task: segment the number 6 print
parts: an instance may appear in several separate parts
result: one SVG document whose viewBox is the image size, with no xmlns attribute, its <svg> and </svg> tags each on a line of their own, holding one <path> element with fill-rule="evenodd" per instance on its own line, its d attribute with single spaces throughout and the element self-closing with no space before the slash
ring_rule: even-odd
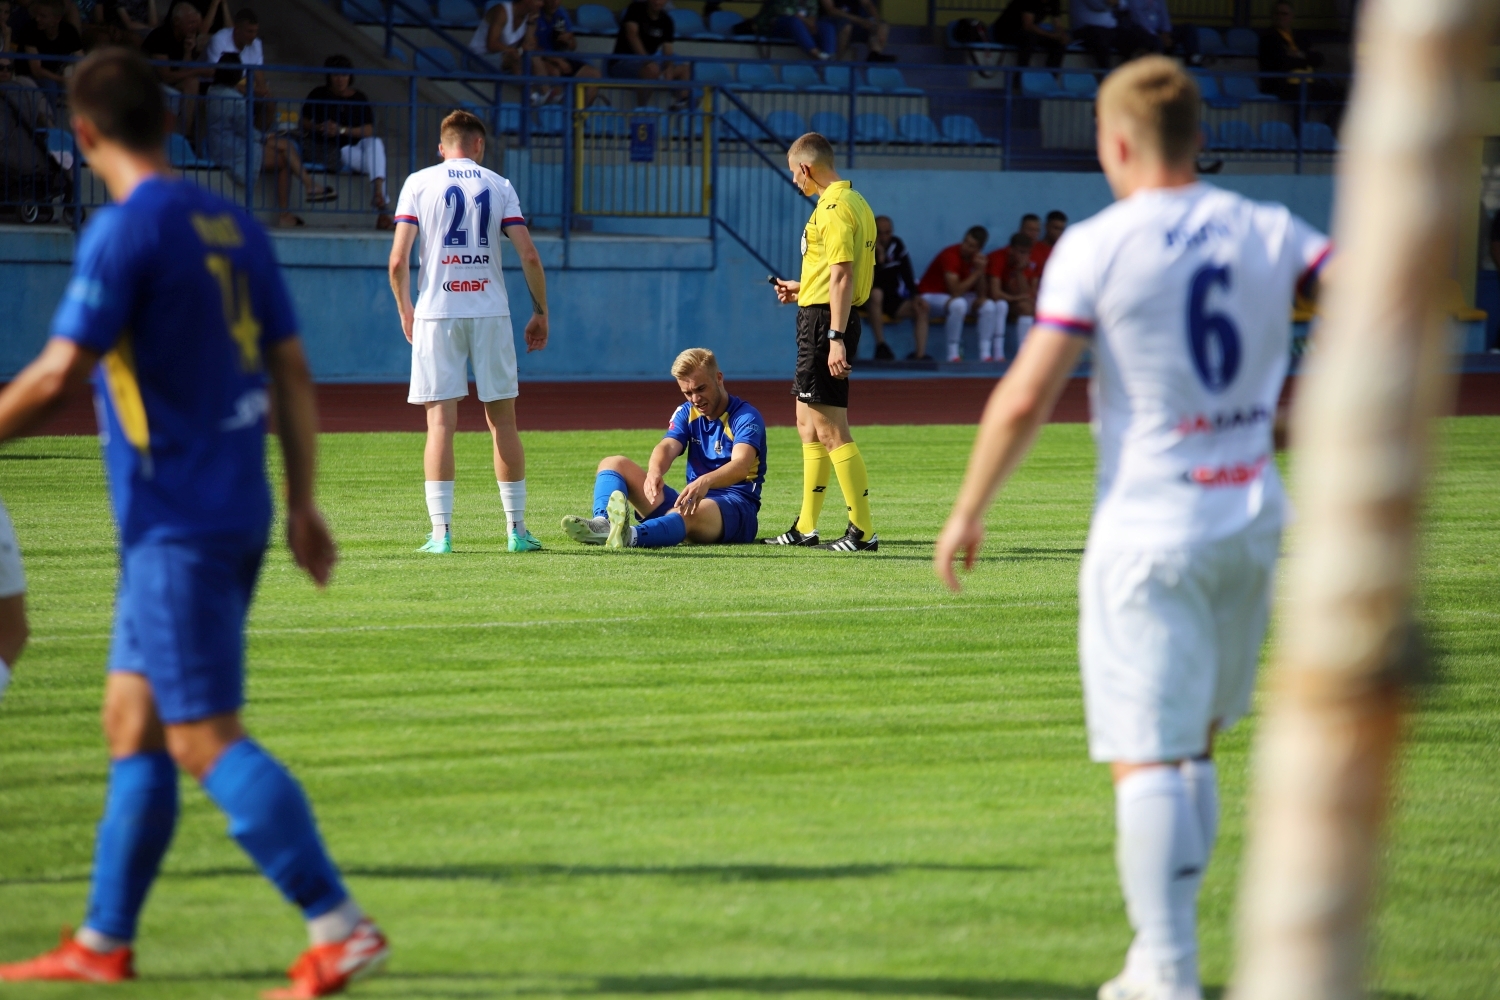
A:
<svg viewBox="0 0 1500 1000">
<path fill-rule="evenodd" d="M 1241 355 L 1240 335 L 1234 323 L 1225 313 L 1206 311 L 1206 297 L 1215 286 L 1221 286 L 1227 291 L 1231 286 L 1231 275 L 1229 267 L 1208 265 L 1200 269 L 1193 277 L 1188 306 L 1187 326 L 1190 352 L 1199 377 L 1209 391 L 1216 393 L 1223 392 L 1233 381 L 1240 365 Z"/>
</svg>

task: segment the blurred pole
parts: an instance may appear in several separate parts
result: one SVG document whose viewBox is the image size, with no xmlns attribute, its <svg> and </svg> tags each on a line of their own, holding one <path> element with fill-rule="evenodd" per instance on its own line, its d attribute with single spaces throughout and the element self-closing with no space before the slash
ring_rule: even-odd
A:
<svg viewBox="0 0 1500 1000">
<path fill-rule="evenodd" d="M 1336 209 L 1335 246 L 1322 327 L 1296 404 L 1294 478 L 1299 509 L 1270 701 L 1257 741 L 1249 846 L 1240 901 L 1240 950 L 1234 1000 L 1352 1000 L 1363 995 L 1367 927 L 1406 689 L 1421 653 L 1411 618 L 1419 517 L 1433 422 L 1451 403 L 1449 323 L 1438 311 L 1438 289 L 1451 277 L 1460 213 L 1476 210 L 1462 201 L 1465 141 L 1472 131 L 1498 0 L 1366 0 L 1360 26 L 1358 75 L 1344 136 Z"/>
</svg>

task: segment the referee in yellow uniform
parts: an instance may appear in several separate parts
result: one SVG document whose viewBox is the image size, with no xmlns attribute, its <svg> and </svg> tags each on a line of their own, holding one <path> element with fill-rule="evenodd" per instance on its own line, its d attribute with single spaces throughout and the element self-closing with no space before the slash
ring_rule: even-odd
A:
<svg viewBox="0 0 1500 1000">
<path fill-rule="evenodd" d="M 851 435 L 847 415 L 851 359 L 856 355 L 861 329 L 856 308 L 866 303 L 873 281 L 876 223 L 868 203 L 835 170 L 833 145 L 822 135 L 809 132 L 795 141 L 788 151 L 788 164 L 799 191 L 820 198 L 802 235 L 802 264 L 800 281 L 775 281 L 779 302 L 797 302 L 797 362 L 793 392 L 797 399 L 797 424 L 804 456 L 803 500 L 799 518 L 787 532 L 765 540 L 766 544 L 819 546 L 817 525 L 830 475 L 836 473 L 846 502 L 849 523 L 845 535 L 821 548 L 833 551 L 874 551 L 879 548 L 870 511 L 866 465 Z"/>
</svg>

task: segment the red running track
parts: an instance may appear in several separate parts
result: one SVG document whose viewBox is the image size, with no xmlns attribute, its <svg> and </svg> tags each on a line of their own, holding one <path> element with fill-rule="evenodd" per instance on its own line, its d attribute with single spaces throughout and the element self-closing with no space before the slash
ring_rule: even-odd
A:
<svg viewBox="0 0 1500 1000">
<path fill-rule="evenodd" d="M 665 427 L 672 411 L 682 400 L 670 382 L 614 382 L 524 383 L 517 413 L 522 430 L 596 430 Z M 995 381 L 981 376 L 859 380 L 852 390 L 851 422 L 857 426 L 912 424 L 976 424 Z M 407 404 L 405 384 L 325 384 L 317 387 L 322 430 L 329 432 L 422 431 L 425 427 L 422 407 Z M 757 407 L 772 427 L 794 424 L 794 407 L 788 380 L 731 380 L 729 389 Z M 1457 411 L 1461 415 L 1500 415 L 1500 372 L 1461 375 Z M 79 392 L 58 412 L 31 432 L 37 434 L 93 434 L 96 428 L 92 406 L 86 392 Z M 1056 422 L 1084 422 L 1089 418 L 1085 379 L 1074 379 L 1068 384 L 1052 418 Z M 485 430 L 482 409 L 471 399 L 460 407 L 460 429 Z M 1288 382 L 1287 396 L 1295 389 L 1295 377 Z"/>
</svg>

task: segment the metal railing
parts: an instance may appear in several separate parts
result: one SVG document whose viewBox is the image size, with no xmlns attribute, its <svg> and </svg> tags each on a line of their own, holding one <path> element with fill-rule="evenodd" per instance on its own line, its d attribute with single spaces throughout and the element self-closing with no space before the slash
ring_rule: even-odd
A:
<svg viewBox="0 0 1500 1000">
<path fill-rule="evenodd" d="M 1168 7 L 1172 19 L 1213 26 L 1249 26 L 1256 0 L 1169 0 Z M 988 24 L 1002 12 L 1011 0 L 928 0 L 928 28 L 935 28 L 946 21 L 944 14 L 977 18 Z M 1066 14 L 1068 4 L 1064 1 L 1060 5 L 1061 13 Z"/>
</svg>

